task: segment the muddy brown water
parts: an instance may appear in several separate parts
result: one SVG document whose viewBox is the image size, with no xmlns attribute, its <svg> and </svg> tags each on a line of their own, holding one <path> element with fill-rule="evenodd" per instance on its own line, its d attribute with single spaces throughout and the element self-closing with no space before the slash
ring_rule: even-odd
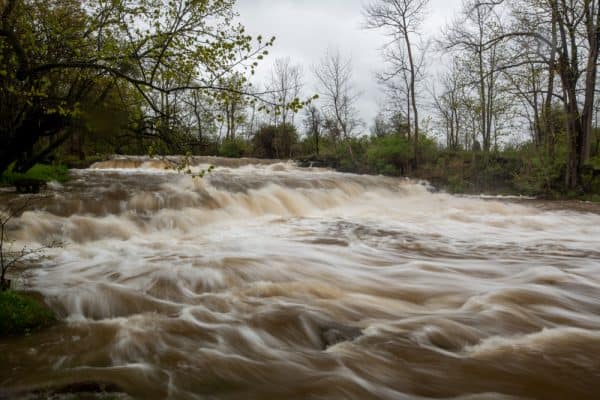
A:
<svg viewBox="0 0 600 400">
<path fill-rule="evenodd" d="M 600 397 L 600 214 L 594 205 L 545 203 L 534 200 L 462 197 L 430 192 L 426 186 L 406 180 L 341 174 L 326 170 L 301 169 L 287 163 L 261 163 L 203 159 L 196 162 L 218 164 L 217 170 L 200 180 L 165 169 L 171 163 L 130 158 L 95 165 L 91 169 L 74 172 L 74 178 L 67 186 L 51 185 L 51 197 L 14 221 L 10 231 L 20 247 L 60 240 L 65 244 L 36 259 L 20 282 L 23 288 L 40 292 L 62 321 L 52 328 L 23 338 L 0 339 L 0 398 L 279 399 L 595 399 Z M 100 385 L 112 394 L 93 394 Z"/>
</svg>

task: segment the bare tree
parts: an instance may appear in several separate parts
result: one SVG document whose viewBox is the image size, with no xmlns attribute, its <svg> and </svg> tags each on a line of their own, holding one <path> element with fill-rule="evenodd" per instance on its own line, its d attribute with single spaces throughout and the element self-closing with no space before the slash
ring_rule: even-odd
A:
<svg viewBox="0 0 600 400">
<path fill-rule="evenodd" d="M 378 82 L 383 88 L 388 100 L 386 112 L 390 115 L 390 120 L 402 115 L 403 125 L 403 129 L 398 131 L 406 134 L 409 140 L 414 137 L 414 128 L 418 129 L 419 123 L 413 124 L 412 118 L 414 109 L 412 91 L 412 75 L 406 50 L 402 42 L 395 42 L 385 47 L 383 55 L 388 65 L 388 69 L 378 74 L 377 77 Z M 418 93 L 418 86 L 425 76 L 425 56 L 427 52 L 428 45 L 421 45 L 416 64 L 416 76 L 415 89 Z"/>
<path fill-rule="evenodd" d="M 320 86 L 320 97 L 323 102 L 323 111 L 330 125 L 345 138 L 351 137 L 354 132 L 362 123 L 356 116 L 357 114 L 355 107 L 359 94 L 352 84 L 352 62 L 351 58 L 343 58 L 339 50 L 333 51 L 329 49 L 320 64 L 314 67 L 314 73 Z"/>
<path fill-rule="evenodd" d="M 270 81 L 267 85 L 267 89 L 270 93 L 271 101 L 275 106 L 273 112 L 275 120 L 275 125 L 285 125 L 289 123 L 293 124 L 295 112 L 288 107 L 289 104 L 299 100 L 300 94 L 302 87 L 302 70 L 301 66 L 292 64 L 290 57 L 275 60 L 271 73 Z"/>
<path fill-rule="evenodd" d="M 461 142 L 461 137 L 466 127 L 464 120 L 466 116 L 464 82 L 463 83 L 459 63 L 455 58 L 447 71 L 441 74 L 439 78 L 442 92 L 438 95 L 434 88 L 432 92 L 434 107 L 443 130 L 445 131 L 446 141 L 446 145 L 449 149 L 456 150 L 460 148 Z"/>
<path fill-rule="evenodd" d="M 491 38 L 502 34 L 501 16 L 495 11 L 495 4 L 484 0 L 466 0 L 463 4 L 461 14 L 446 30 L 444 34 L 444 45 L 446 49 L 462 56 L 461 66 L 469 75 L 469 80 L 478 102 L 479 118 L 479 130 L 481 137 L 483 151 L 489 152 L 497 137 L 494 127 L 499 125 L 495 118 L 502 116 L 498 111 L 498 105 L 504 93 L 501 89 L 502 85 L 500 72 L 501 60 L 507 59 L 508 55 L 502 45 L 497 42 L 490 44 Z"/>
<path fill-rule="evenodd" d="M 217 119 L 223 121 L 226 129 L 225 140 L 235 140 L 238 129 L 245 121 L 248 102 L 248 98 L 243 93 L 249 86 L 247 82 L 246 77 L 239 73 L 235 73 L 222 80 L 222 86 L 230 88 L 230 92 L 224 92 L 218 97 L 219 113 Z"/>
<path fill-rule="evenodd" d="M 538 150 L 554 160 L 554 150 L 557 133 L 554 128 L 553 104 L 558 98 L 555 93 L 557 85 L 556 78 L 556 67 L 557 24 L 549 11 L 544 8 L 541 2 L 533 3 L 529 0 L 518 0 L 511 3 L 511 11 L 513 19 L 510 32 L 525 32 L 532 26 L 537 26 L 537 32 L 550 40 L 553 46 L 546 46 L 538 40 L 534 40 L 526 36 L 516 36 L 513 41 L 513 52 L 515 56 L 509 61 L 508 68 L 503 68 L 503 74 L 510 85 L 510 89 L 521 104 L 523 113 L 529 124 L 532 135 L 532 140 Z"/>
<path fill-rule="evenodd" d="M 418 64 L 415 46 L 415 38 L 418 34 L 429 0 L 374 0 L 364 8 L 366 22 L 365 26 L 370 29 L 383 29 L 398 49 L 404 49 L 404 52 L 400 52 L 388 54 L 387 60 L 397 67 L 397 74 L 408 70 L 408 86 L 413 114 L 414 135 L 413 133 L 415 163 L 418 162 L 419 154 L 418 148 L 419 138 L 419 112 L 417 102 L 417 94 Z M 403 62 L 398 63 L 398 61 L 407 58 L 407 65 Z"/>
</svg>

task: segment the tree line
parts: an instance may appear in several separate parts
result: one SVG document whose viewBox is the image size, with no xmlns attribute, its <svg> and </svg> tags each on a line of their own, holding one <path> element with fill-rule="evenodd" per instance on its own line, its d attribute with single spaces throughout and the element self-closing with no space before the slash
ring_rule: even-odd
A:
<svg viewBox="0 0 600 400">
<path fill-rule="evenodd" d="M 486 165 L 498 160 L 507 163 L 499 154 L 515 147 L 527 152 L 512 175 L 519 175 L 525 169 L 546 187 L 559 185 L 567 190 L 584 190 L 589 176 L 600 169 L 600 136 L 597 129 L 599 104 L 596 86 L 600 40 L 600 0 L 465 0 L 451 22 L 436 34 L 425 34 L 423 25 L 430 8 L 429 0 L 372 0 L 363 7 L 363 28 L 383 32 L 382 54 L 385 64 L 375 77 L 385 97 L 375 121 L 363 122 L 356 104 L 361 94 L 354 82 L 352 58 L 331 47 L 316 64 L 305 68 L 288 58 L 273 60 L 270 75 L 259 83 L 254 74 L 275 40 L 249 36 L 242 25 L 235 24 L 234 0 L 48 0 L 4 0 L 0 4 L 0 169 L 23 171 L 57 153 L 84 158 L 97 153 L 183 153 L 329 160 L 335 164 L 355 165 L 347 170 L 417 175 L 440 162 L 450 152 Z M 317 85 L 311 88 L 304 83 L 309 75 Z"/>
<path fill-rule="evenodd" d="M 600 42 L 600 2 L 596 0 L 465 0 L 459 12 L 438 36 L 427 42 L 421 41 L 421 24 L 427 10 L 428 0 L 376 0 L 365 8 L 366 27 L 384 30 L 390 39 L 383 54 L 390 69 L 380 77 L 392 97 L 405 98 L 406 104 L 392 102 L 392 113 L 399 113 L 407 122 L 415 138 L 419 135 L 418 97 L 432 106 L 439 131 L 443 132 L 448 149 L 469 149 L 489 153 L 500 149 L 502 136 L 511 131 L 528 131 L 537 157 L 546 165 L 561 165 L 564 184 L 569 190 L 581 187 L 585 172 L 597 165 L 600 139 L 596 132 L 598 105 L 597 92 L 598 58 Z M 432 54 L 445 60 L 446 67 L 428 88 L 424 82 L 429 73 L 421 60 L 430 58 Z M 414 156 L 418 161 L 418 141 L 415 141 Z"/>
</svg>

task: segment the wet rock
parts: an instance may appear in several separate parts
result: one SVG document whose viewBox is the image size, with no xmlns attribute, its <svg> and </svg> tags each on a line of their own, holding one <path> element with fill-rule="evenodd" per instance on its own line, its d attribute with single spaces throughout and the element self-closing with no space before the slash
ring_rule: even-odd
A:
<svg viewBox="0 0 600 400">
<path fill-rule="evenodd" d="M 9 399 L 47 400 L 52 399 L 116 399 L 126 399 L 130 398 L 122 388 L 116 384 L 109 382 L 105 382 L 83 381 L 84 382 L 76 382 L 30 390 L 20 390 L 4 392 L 0 389 L 0 400 Z"/>
<path fill-rule="evenodd" d="M 50 391 L 54 394 L 65 394 L 88 393 L 124 393 L 124 390 L 117 385 L 113 383 L 107 382 L 75 382 Z"/>
<path fill-rule="evenodd" d="M 362 335 L 362 331 L 360 328 L 348 326 L 340 325 L 335 325 L 333 326 L 323 327 L 321 333 L 321 338 L 324 344 L 324 349 L 326 349 L 340 343 L 354 340 Z"/>
<path fill-rule="evenodd" d="M 18 193 L 25 193 L 34 194 L 39 193 L 42 188 L 46 187 L 46 182 L 42 180 L 30 178 L 23 178 L 21 179 L 17 179 L 14 183 L 16 189 Z"/>
</svg>

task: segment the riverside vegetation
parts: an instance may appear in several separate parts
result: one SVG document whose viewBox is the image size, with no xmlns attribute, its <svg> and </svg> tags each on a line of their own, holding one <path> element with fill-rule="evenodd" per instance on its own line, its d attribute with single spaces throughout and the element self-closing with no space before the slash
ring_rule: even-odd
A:
<svg viewBox="0 0 600 400">
<path fill-rule="evenodd" d="M 10 290 L 13 282 L 8 278 L 18 275 L 15 271 L 19 269 L 33 256 L 40 255 L 47 249 L 58 244 L 52 244 L 31 248 L 27 246 L 21 247 L 15 246 L 15 242 L 10 238 L 10 231 L 15 229 L 10 224 L 31 207 L 33 202 L 42 198 L 29 196 L 22 199 L 4 204 L 0 208 L 0 337 L 14 335 L 27 334 L 38 329 L 49 325 L 55 321 L 55 317 L 52 311 L 42 303 L 39 297 L 31 293 L 23 293 Z M 40 166 L 34 169 L 42 177 L 53 177 L 45 168 Z"/>
<path fill-rule="evenodd" d="M 55 316 L 48 308 L 42 305 L 39 301 L 25 294 L 21 294 L 13 291 L 0 292 L 0 337 L 5 336 L 26 334 L 51 324 L 55 321 Z"/>
<path fill-rule="evenodd" d="M 459 149 L 453 150 L 441 147 L 432 139 L 425 135 L 420 139 L 421 160 L 416 167 L 412 156 L 412 146 L 406 135 L 391 133 L 379 136 L 372 135 L 338 140 L 327 136 L 320 137 L 319 152 L 316 153 L 314 137 L 300 136 L 294 126 L 283 127 L 264 125 L 249 141 L 242 138 L 207 143 L 208 150 L 193 154 L 237 158 L 245 157 L 256 158 L 291 158 L 303 166 L 332 168 L 343 172 L 395 176 L 407 176 L 428 181 L 434 186 L 452 193 L 524 195 L 552 199 L 569 198 L 593 201 L 600 201 L 600 153 L 598 145 L 594 147 L 591 160 L 584 170 L 580 188 L 568 189 L 564 184 L 566 168 L 564 158 L 552 159 L 540 155 L 533 144 L 528 142 L 488 152 Z M 68 166 L 79 168 L 107 158 L 114 154 L 99 155 L 92 144 L 83 151 L 96 155 L 88 159 L 75 157 L 67 151 L 57 154 L 54 165 L 37 165 L 25 174 L 14 173 L 10 170 L 3 175 L 2 183 L 10 185 L 22 178 L 30 178 L 52 181 L 65 182 L 68 178 Z M 567 148 L 562 144 L 556 147 L 558 154 L 565 154 Z M 594 136 L 597 143 L 600 139 L 600 131 L 594 130 Z M 145 155 L 144 149 L 138 149 L 137 155 Z"/>
</svg>

